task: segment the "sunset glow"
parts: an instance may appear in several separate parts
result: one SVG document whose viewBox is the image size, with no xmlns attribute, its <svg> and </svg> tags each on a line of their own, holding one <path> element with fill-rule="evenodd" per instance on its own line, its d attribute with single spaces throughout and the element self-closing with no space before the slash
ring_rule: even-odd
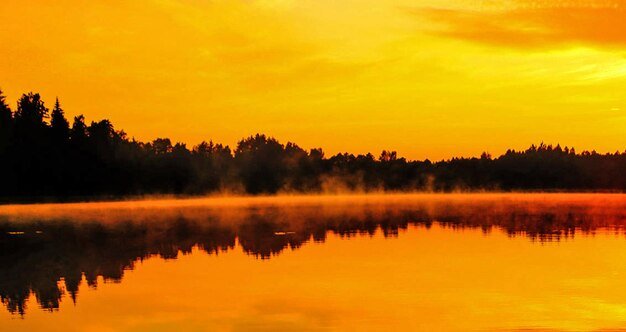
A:
<svg viewBox="0 0 626 332">
<path fill-rule="evenodd" d="M 192 146 L 209 138 L 232 146 L 241 138 L 261 131 L 284 142 L 293 140 L 305 148 L 321 147 L 329 154 L 340 152 L 363 153 L 391 149 L 411 159 L 438 159 L 456 156 L 478 156 L 483 150 L 497 155 L 509 148 L 524 148 L 542 141 L 604 152 L 622 151 L 626 143 L 626 2 L 614 0 L 539 1 L 523 0 L 488 1 L 468 0 L 347 0 L 343 1 L 279 0 L 238 1 L 214 0 L 79 1 L 75 0 L 43 1 L 7 1 L 0 12 L 0 85 L 12 107 L 22 92 L 39 91 L 49 104 L 58 95 L 69 117 L 84 113 L 88 121 L 106 118 L 137 139 L 148 140 L 165 136 Z"/>
</svg>

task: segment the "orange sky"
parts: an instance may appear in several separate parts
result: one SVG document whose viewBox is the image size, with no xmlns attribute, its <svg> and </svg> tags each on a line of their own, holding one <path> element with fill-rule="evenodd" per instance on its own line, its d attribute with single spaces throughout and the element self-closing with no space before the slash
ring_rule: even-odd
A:
<svg viewBox="0 0 626 332">
<path fill-rule="evenodd" d="M 0 14 L 0 85 L 14 108 L 18 95 L 31 90 L 41 93 L 50 106 L 58 95 L 69 117 L 83 112 L 89 121 L 108 117 L 116 127 L 143 141 L 165 136 L 194 145 L 205 138 L 233 145 L 239 138 L 262 131 L 285 142 L 291 139 L 305 148 L 321 146 L 328 154 L 344 151 L 355 153 L 393 149 L 403 156 L 420 159 L 478 155 L 485 150 L 497 155 L 509 148 L 522 148 L 543 141 L 605 152 L 626 149 L 626 1 L 590 0 L 555 1 L 525 0 L 197 0 L 93 1 L 69 0 L 4 2 Z"/>
</svg>

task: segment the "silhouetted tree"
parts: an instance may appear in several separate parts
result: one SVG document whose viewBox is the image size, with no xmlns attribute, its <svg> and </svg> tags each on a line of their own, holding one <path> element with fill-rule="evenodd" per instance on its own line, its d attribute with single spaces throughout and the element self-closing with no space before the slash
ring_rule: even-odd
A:
<svg viewBox="0 0 626 332">
<path fill-rule="evenodd" d="M 12 111 L 8 105 L 5 100 L 6 98 L 0 89 L 0 155 L 6 150 L 10 141 L 12 133 L 13 121 Z"/>
<path fill-rule="evenodd" d="M 158 155 L 163 155 L 172 152 L 172 145 L 170 139 L 166 138 L 158 138 L 153 141 L 151 146 L 152 146 L 154 153 Z"/>
<path fill-rule="evenodd" d="M 279 143 L 276 139 L 257 134 L 256 136 L 251 136 L 239 142 L 235 151 L 235 160 L 237 164 L 243 184 L 247 192 L 255 194 L 260 193 L 275 193 L 284 185 L 286 166 L 284 163 L 285 151 L 283 145 Z"/>
<path fill-rule="evenodd" d="M 0 188 L 0 196 L 5 196 L 11 193 L 15 185 L 11 162 L 12 158 L 12 146 L 14 142 L 13 131 L 13 117 L 11 109 L 5 100 L 6 98 L 0 89 L 0 181 L 3 185 Z"/>
<path fill-rule="evenodd" d="M 397 159 L 397 152 L 395 151 L 389 151 L 383 150 L 379 158 L 379 161 L 385 162 L 394 161 Z"/>
<path fill-rule="evenodd" d="M 43 128 L 48 127 L 44 121 L 48 116 L 48 110 L 45 106 L 39 94 L 30 92 L 30 93 L 22 95 L 18 102 L 18 106 L 14 116 L 15 120 L 16 129 L 22 131 L 35 130 L 29 134 L 31 135 L 38 134 Z M 28 135 L 21 135 L 24 136 L 30 136 Z"/>
<path fill-rule="evenodd" d="M 79 115 L 79 116 L 74 117 L 74 119 L 70 133 L 70 139 L 74 142 L 78 143 L 81 142 L 81 143 L 86 141 L 87 137 L 87 127 L 85 123 L 85 119 L 83 115 Z"/>
<path fill-rule="evenodd" d="M 51 190 L 51 185 L 47 173 L 47 164 L 52 160 L 51 149 L 52 143 L 49 136 L 49 127 L 45 120 L 48 116 L 48 111 L 39 94 L 31 93 L 22 95 L 19 99 L 14 117 L 13 138 L 11 158 L 13 163 L 12 168 L 12 175 L 15 180 L 13 184 L 15 193 L 19 195 L 44 195 Z"/>
<path fill-rule="evenodd" d="M 21 96 L 13 114 L 0 91 L 0 199 L 7 201 L 36 201 L 45 199 L 68 200 L 95 197 L 146 194 L 199 194 L 221 190 L 244 191 L 251 194 L 275 193 L 281 190 L 296 192 L 314 192 L 347 190 L 366 191 L 386 190 L 393 191 L 515 190 L 626 191 L 626 151 L 602 155 L 594 151 L 577 152 L 571 147 L 541 143 L 522 151 L 509 150 L 498 158 L 484 152 L 479 158 L 454 158 L 437 162 L 425 161 L 408 161 L 393 151 L 384 150 L 377 159 L 371 153 L 356 155 L 342 152 L 327 158 L 321 149 L 306 150 L 291 141 L 284 145 L 274 138 L 259 134 L 242 139 L 235 150 L 213 141 L 201 143 L 190 150 L 184 143 L 174 143 L 168 138 L 158 138 L 147 144 L 130 138 L 122 131 L 117 131 L 109 120 L 92 121 L 88 127 L 82 115 L 74 117 L 71 129 L 58 99 L 50 114 L 39 94 L 29 93 Z"/>
<path fill-rule="evenodd" d="M 50 127 L 49 134 L 51 142 L 48 153 L 51 157 L 47 164 L 49 174 L 50 190 L 49 194 L 57 196 L 61 196 L 69 194 L 71 185 L 68 181 L 71 177 L 72 162 L 73 158 L 70 145 L 70 131 L 69 124 L 60 105 L 58 98 L 57 98 L 53 109 L 50 115 Z"/>
<path fill-rule="evenodd" d="M 201 193 L 218 190 L 227 187 L 228 183 L 234 181 L 232 178 L 234 177 L 232 163 L 233 157 L 230 148 L 221 144 L 216 144 L 212 141 L 208 142 L 202 142 L 192 149 L 192 161 L 193 173 L 195 177 L 189 190 L 194 193 Z"/>
<path fill-rule="evenodd" d="M 57 144 L 64 144 L 69 138 L 70 130 L 69 123 L 65 117 L 64 112 L 60 105 L 58 98 L 57 98 L 53 109 L 50 116 L 51 120 L 50 123 L 54 139 L 56 140 Z"/>
</svg>

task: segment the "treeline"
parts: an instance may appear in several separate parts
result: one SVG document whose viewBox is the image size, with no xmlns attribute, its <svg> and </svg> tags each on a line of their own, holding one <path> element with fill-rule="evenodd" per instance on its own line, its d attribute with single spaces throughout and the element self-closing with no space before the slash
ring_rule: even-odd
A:
<svg viewBox="0 0 626 332">
<path fill-rule="evenodd" d="M 485 153 L 479 158 L 455 158 L 441 162 L 411 161 L 398 157 L 395 151 L 384 151 L 377 157 L 371 154 L 357 155 L 341 153 L 327 158 L 321 148 L 306 150 L 293 143 L 283 144 L 273 138 L 258 134 L 241 140 L 234 149 L 211 141 L 189 148 L 183 143 L 172 143 L 168 138 L 158 138 L 151 142 L 140 142 L 115 129 L 109 120 L 94 121 L 87 125 L 82 115 L 68 122 L 58 99 L 50 111 L 38 93 L 21 95 L 13 112 L 0 91 L 0 198 L 5 201 L 62 200 L 94 197 L 157 194 L 202 194 L 220 191 L 255 194 L 273 194 L 281 191 L 314 193 L 344 191 L 381 191 L 528 190 L 603 191 L 626 191 L 626 153 L 602 154 L 586 151 L 578 154 L 573 148 L 541 144 L 522 151 L 510 150 L 495 159 Z"/>
</svg>

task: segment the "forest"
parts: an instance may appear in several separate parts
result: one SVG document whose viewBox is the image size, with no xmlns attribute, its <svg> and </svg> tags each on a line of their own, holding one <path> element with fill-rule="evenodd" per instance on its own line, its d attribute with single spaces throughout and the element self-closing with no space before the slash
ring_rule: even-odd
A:
<svg viewBox="0 0 626 332">
<path fill-rule="evenodd" d="M 411 160 L 399 157 L 395 151 L 382 151 L 377 157 L 371 153 L 355 155 L 346 152 L 327 157 L 321 148 L 304 149 L 292 142 L 284 144 L 274 138 L 258 134 L 240 140 L 234 148 L 211 141 L 189 147 L 183 143 L 173 143 L 169 138 L 157 138 L 150 142 L 141 142 L 116 129 L 108 119 L 86 123 L 83 115 L 77 116 L 70 123 L 57 99 L 50 111 L 39 94 L 30 92 L 20 97 L 14 110 L 7 103 L 6 98 L 0 90 L 0 201 L 7 202 L 90 200 L 145 195 L 201 195 L 220 192 L 243 194 L 372 192 L 388 191 L 393 192 L 423 191 L 428 192 L 483 191 L 583 191 L 626 192 L 626 151 L 604 154 L 593 151 L 578 152 L 573 148 L 541 143 L 523 151 L 509 150 L 496 158 L 484 152 L 479 158 L 455 158 L 435 162 Z"/>
</svg>

